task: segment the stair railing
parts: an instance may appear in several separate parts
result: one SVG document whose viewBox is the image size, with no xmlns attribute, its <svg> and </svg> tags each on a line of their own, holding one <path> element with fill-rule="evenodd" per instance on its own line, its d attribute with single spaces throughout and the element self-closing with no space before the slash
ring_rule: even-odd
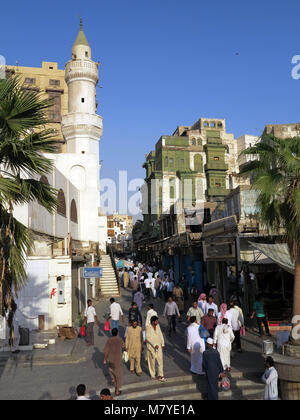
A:
<svg viewBox="0 0 300 420">
<path fill-rule="evenodd" d="M 107 247 L 107 252 L 110 256 L 111 261 L 115 274 L 116 280 L 117 280 L 119 295 L 120 293 L 120 279 L 119 275 L 115 261 L 111 245 L 108 244 Z"/>
</svg>

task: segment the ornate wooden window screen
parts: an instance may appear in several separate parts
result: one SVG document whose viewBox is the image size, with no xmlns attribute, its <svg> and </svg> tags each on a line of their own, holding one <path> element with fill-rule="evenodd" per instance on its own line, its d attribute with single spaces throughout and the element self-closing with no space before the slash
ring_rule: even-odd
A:
<svg viewBox="0 0 300 420">
<path fill-rule="evenodd" d="M 61 122 L 61 93 L 53 92 L 48 92 L 49 98 L 50 99 L 52 100 L 52 106 L 50 107 L 48 112 L 49 118 L 52 122 Z"/>
<path fill-rule="evenodd" d="M 72 222 L 77 223 L 78 223 L 77 208 L 76 203 L 74 199 L 72 199 L 70 209 L 70 218 Z"/>
<path fill-rule="evenodd" d="M 58 193 L 58 200 L 57 213 L 62 216 L 66 217 L 66 206 L 65 195 L 62 189 L 60 189 Z"/>
</svg>

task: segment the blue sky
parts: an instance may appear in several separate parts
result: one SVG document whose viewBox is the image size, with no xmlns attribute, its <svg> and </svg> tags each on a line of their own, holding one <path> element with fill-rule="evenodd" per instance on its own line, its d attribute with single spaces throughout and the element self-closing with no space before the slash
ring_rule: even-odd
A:
<svg viewBox="0 0 300 420">
<path fill-rule="evenodd" d="M 228 132 L 234 133 L 236 138 L 243 133 L 259 135 L 267 123 L 286 123 L 300 121 L 300 81 L 291 78 L 292 56 L 300 54 L 299 16 L 300 12 L 300 2 L 288 0 L 284 1 L 274 0 L 221 0 L 213 1 L 191 0 L 142 0 L 62 1 L 52 0 L 51 2 L 29 1 L 17 5 L 11 1 L 1 4 L 0 55 L 4 55 L 8 64 L 15 64 L 17 59 L 21 66 L 40 66 L 42 61 L 57 61 L 60 68 L 64 68 L 65 62 L 70 59 L 71 49 L 79 28 L 79 16 L 83 16 L 84 30 L 92 49 L 93 60 L 100 60 L 100 87 L 97 92 L 100 113 L 103 117 L 104 131 L 100 146 L 100 155 L 103 162 L 101 177 L 118 180 L 118 170 L 128 170 L 128 179 L 143 178 L 145 173 L 142 167 L 146 153 L 152 150 L 159 137 L 164 134 L 172 134 L 177 125 L 191 125 L 200 117 L 225 118 Z"/>
</svg>

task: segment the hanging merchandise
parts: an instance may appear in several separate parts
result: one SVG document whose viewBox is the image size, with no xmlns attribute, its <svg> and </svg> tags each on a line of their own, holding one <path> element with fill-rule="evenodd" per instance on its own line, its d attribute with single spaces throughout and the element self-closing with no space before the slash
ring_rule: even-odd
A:
<svg viewBox="0 0 300 420">
<path fill-rule="evenodd" d="M 7 333 L 7 323 L 5 317 L 1 316 L 0 317 L 0 339 L 2 340 L 6 340 L 7 336 L 6 331 Z"/>
</svg>

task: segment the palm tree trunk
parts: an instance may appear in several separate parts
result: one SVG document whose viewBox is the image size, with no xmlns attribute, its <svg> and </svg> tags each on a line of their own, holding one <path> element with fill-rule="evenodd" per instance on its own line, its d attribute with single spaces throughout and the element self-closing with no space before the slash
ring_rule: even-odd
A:
<svg viewBox="0 0 300 420">
<path fill-rule="evenodd" d="M 294 282 L 293 305 L 293 310 L 292 331 L 292 337 L 291 341 L 293 345 L 299 345 L 300 347 L 300 251 L 298 251 L 295 260 L 295 273 Z"/>
</svg>

